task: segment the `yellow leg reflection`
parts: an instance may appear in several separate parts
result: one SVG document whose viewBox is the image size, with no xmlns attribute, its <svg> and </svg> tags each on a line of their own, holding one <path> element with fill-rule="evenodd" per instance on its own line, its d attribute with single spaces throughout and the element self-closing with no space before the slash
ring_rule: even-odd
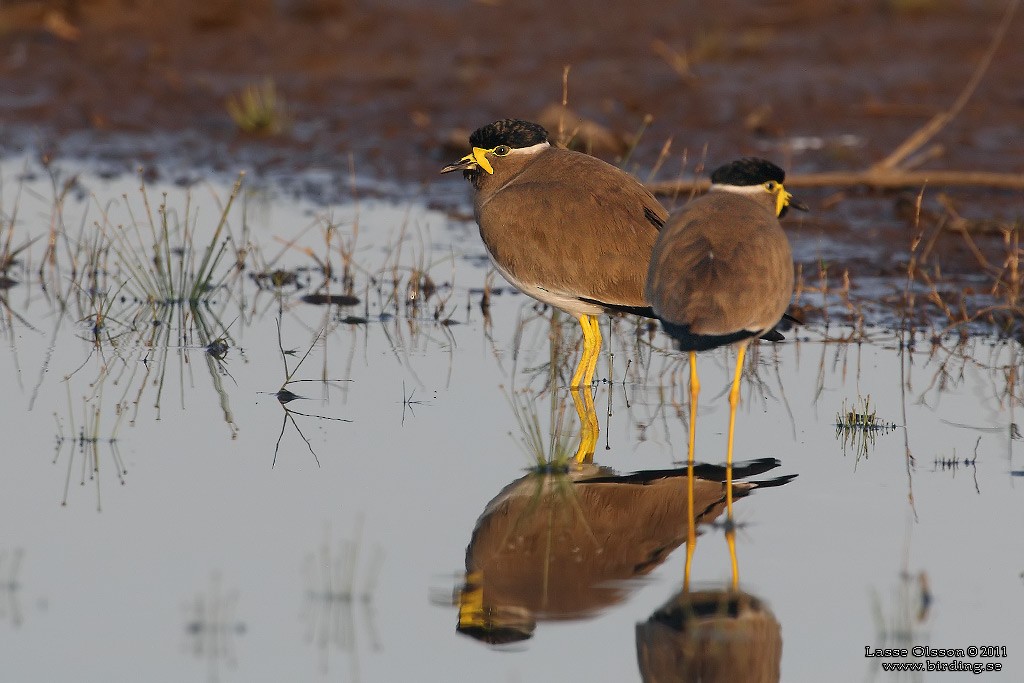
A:
<svg viewBox="0 0 1024 683">
<path fill-rule="evenodd" d="M 728 526 L 725 534 L 729 551 L 731 566 L 731 587 L 733 591 L 738 590 L 739 580 L 738 562 L 736 553 L 735 532 L 735 528 L 731 518 L 727 522 Z"/>
<path fill-rule="evenodd" d="M 687 506 L 687 530 L 686 551 L 684 573 L 684 591 L 689 591 L 690 579 L 693 555 L 695 550 L 696 540 L 696 521 L 694 515 L 694 470 L 693 461 L 688 462 L 687 475 L 687 493 L 688 497 Z"/>
<path fill-rule="evenodd" d="M 727 446 L 726 473 L 726 496 L 727 530 L 726 535 L 732 567 L 732 583 L 734 589 L 738 587 L 738 565 L 735 548 L 735 529 L 732 505 L 733 501 L 732 471 L 735 418 L 740 398 L 740 385 L 747 344 L 740 344 L 738 351 L 736 365 L 733 381 L 729 396 L 730 411 Z"/>
<path fill-rule="evenodd" d="M 581 390 L 573 386 L 570 391 L 581 424 L 580 433 L 580 443 L 575 456 L 576 464 L 592 463 L 594 453 L 599 436 L 599 421 L 595 407 L 592 393 L 589 387 L 585 387 Z"/>
<path fill-rule="evenodd" d="M 690 398 L 687 477 L 687 528 L 686 557 L 684 573 L 684 590 L 689 590 L 689 583 L 692 561 L 696 543 L 696 525 L 694 503 L 694 453 L 697 404 L 700 387 L 696 366 L 696 353 L 692 351 L 689 354 L 690 380 Z"/>
</svg>

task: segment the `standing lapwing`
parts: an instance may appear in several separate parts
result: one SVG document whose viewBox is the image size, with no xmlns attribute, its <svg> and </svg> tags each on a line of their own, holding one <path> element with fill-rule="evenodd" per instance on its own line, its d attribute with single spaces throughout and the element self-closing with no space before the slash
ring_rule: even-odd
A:
<svg viewBox="0 0 1024 683">
<path fill-rule="evenodd" d="M 547 131 L 538 124 L 507 118 L 477 129 L 470 137 L 472 152 L 440 172 L 462 171 L 475 189 L 474 210 L 480 233 L 495 266 L 508 281 L 531 297 L 577 317 L 583 330 L 584 350 L 571 382 L 571 387 L 591 386 L 600 350 L 601 336 L 597 315 L 615 311 L 652 316 L 644 294 L 644 282 L 652 247 L 669 213 L 632 175 L 595 157 L 550 145 Z"/>
<path fill-rule="evenodd" d="M 696 365 L 696 352 L 733 344 L 739 351 L 729 397 L 730 409 L 726 466 L 731 476 L 735 417 L 746 348 L 749 342 L 769 331 L 781 320 L 792 297 L 794 272 L 791 248 L 778 220 L 790 208 L 808 210 L 783 187 L 784 171 L 770 162 L 756 158 L 744 158 L 724 165 L 712 173 L 710 191 L 673 216 L 660 233 L 651 256 L 645 296 L 679 350 L 689 352 L 690 383 L 689 462 L 693 461 L 697 399 L 700 387 Z M 727 484 L 727 512 L 731 516 L 731 487 Z"/>
</svg>

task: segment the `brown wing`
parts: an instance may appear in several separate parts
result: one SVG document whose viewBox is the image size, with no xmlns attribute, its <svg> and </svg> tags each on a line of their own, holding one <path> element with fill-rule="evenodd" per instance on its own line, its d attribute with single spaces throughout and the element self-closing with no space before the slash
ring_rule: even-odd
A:
<svg viewBox="0 0 1024 683">
<path fill-rule="evenodd" d="M 477 207 L 482 236 L 494 259 L 516 277 L 571 296 L 622 306 L 646 306 L 643 290 L 650 254 L 660 225 L 668 218 L 666 210 L 633 176 L 593 157 L 567 150 L 553 149 L 542 154 Z"/>
<path fill-rule="evenodd" d="M 776 219 L 769 210 L 746 197 L 718 191 L 694 201 L 666 224 L 654 249 L 646 293 L 659 317 L 673 324 L 688 326 L 693 334 L 726 335 L 744 330 L 759 331 L 772 327 L 782 316 L 792 295 L 793 267 L 789 244 Z"/>
</svg>

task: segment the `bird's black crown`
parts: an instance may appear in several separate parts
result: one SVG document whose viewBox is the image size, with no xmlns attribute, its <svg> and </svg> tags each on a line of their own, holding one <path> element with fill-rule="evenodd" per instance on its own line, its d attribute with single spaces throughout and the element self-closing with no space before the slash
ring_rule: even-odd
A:
<svg viewBox="0 0 1024 683">
<path fill-rule="evenodd" d="M 470 137 L 471 146 L 486 149 L 492 149 L 500 145 L 506 145 L 514 149 L 529 147 L 544 142 L 548 140 L 548 133 L 543 127 L 536 123 L 515 119 L 504 119 L 484 126 L 473 132 Z"/>
<path fill-rule="evenodd" d="M 783 182 L 785 177 L 784 171 L 773 163 L 764 159 L 753 157 L 747 157 L 726 164 L 716 169 L 711 176 L 711 183 L 718 184 L 740 186 L 754 186 L 770 181 Z"/>
</svg>

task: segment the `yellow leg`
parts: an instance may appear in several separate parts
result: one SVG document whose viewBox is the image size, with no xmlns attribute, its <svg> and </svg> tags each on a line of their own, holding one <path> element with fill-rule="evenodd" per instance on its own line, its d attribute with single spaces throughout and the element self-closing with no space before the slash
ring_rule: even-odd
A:
<svg viewBox="0 0 1024 683">
<path fill-rule="evenodd" d="M 577 388 L 582 386 L 582 383 L 590 356 L 593 342 L 590 321 L 591 316 L 584 315 L 579 318 L 579 320 L 583 335 L 583 349 L 576 369 L 570 384 L 570 388 Z"/>
<path fill-rule="evenodd" d="M 695 352 L 689 351 L 689 358 L 690 382 L 690 412 L 688 446 L 688 462 L 691 466 L 694 461 L 695 433 L 695 427 L 697 410 L 698 398 L 700 390 L 700 384 L 697 371 L 697 357 Z"/>
<path fill-rule="evenodd" d="M 570 390 L 581 425 L 580 442 L 575 457 L 576 464 L 589 463 L 593 461 L 593 456 L 599 436 L 599 421 L 594 404 L 593 396 L 589 388 L 580 389 L 573 386 Z"/>
<path fill-rule="evenodd" d="M 696 353 L 691 351 L 689 355 L 690 373 L 690 410 L 688 450 L 687 485 L 687 530 L 686 557 L 684 573 L 684 590 L 689 591 L 690 576 L 692 561 L 696 543 L 696 524 L 694 504 L 694 459 L 695 427 L 697 408 L 697 403 L 700 387 L 696 366 Z"/>
<path fill-rule="evenodd" d="M 729 396 L 730 412 L 727 446 L 726 473 L 726 498 L 727 526 L 726 537 L 729 547 L 732 570 L 732 583 L 735 590 L 738 586 L 738 565 L 735 549 L 735 530 L 732 506 L 733 498 L 732 473 L 735 417 L 740 398 L 740 386 L 747 344 L 742 344 L 738 350 L 736 365 L 733 381 Z"/>
<path fill-rule="evenodd" d="M 600 357 L 600 351 L 602 343 L 602 337 L 600 329 L 600 319 L 595 316 L 589 316 L 591 328 L 592 348 L 586 371 L 583 378 L 584 386 L 591 387 L 596 368 Z"/>
<path fill-rule="evenodd" d="M 727 512 L 731 519 L 732 511 L 732 474 L 734 431 L 736 412 L 740 398 L 740 386 L 746 348 L 746 344 L 739 346 L 734 377 L 729 396 L 730 412 L 727 446 L 727 458 L 726 462 L 727 474 Z"/>
<path fill-rule="evenodd" d="M 584 315 L 579 318 L 584 340 L 583 350 L 577 367 L 572 379 L 570 386 L 579 388 L 591 386 L 599 357 L 602 340 L 599 320 L 596 316 Z"/>
</svg>

